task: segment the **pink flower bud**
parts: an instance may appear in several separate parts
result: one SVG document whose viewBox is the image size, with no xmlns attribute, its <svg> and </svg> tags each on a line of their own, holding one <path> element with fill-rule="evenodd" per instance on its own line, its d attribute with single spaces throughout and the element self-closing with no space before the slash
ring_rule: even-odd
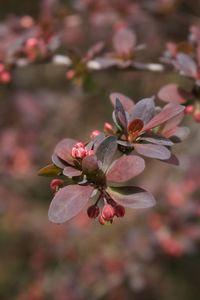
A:
<svg viewBox="0 0 200 300">
<path fill-rule="evenodd" d="M 76 154 L 77 148 L 74 146 L 72 149 L 71 156 L 72 154 L 72 157 L 76 158 Z"/>
<path fill-rule="evenodd" d="M 119 205 L 118 204 L 115 208 L 115 215 L 118 217 L 124 217 L 125 213 L 125 208 L 123 206 Z"/>
<path fill-rule="evenodd" d="M 69 70 L 68 72 L 67 70 L 66 77 L 68 80 L 72 80 L 75 76 L 75 71 L 73 70 Z"/>
<path fill-rule="evenodd" d="M 108 133 L 109 134 L 113 134 L 114 130 L 113 132 L 113 127 L 110 123 L 106 122 L 104 125 L 104 132 Z"/>
<path fill-rule="evenodd" d="M 72 156 L 76 158 L 84 158 L 86 156 L 87 152 L 87 151 L 86 149 L 81 147 L 79 148 L 73 147 L 72 150 Z"/>
<path fill-rule="evenodd" d="M 94 150 L 88 150 L 87 152 L 87 156 L 94 155 L 95 151 L 94 153 Z"/>
<path fill-rule="evenodd" d="M 100 133 L 100 131 L 99 130 L 95 130 L 91 133 L 90 138 L 92 139 L 96 138 L 96 135 L 97 137 Z"/>
<path fill-rule="evenodd" d="M 99 216 L 98 220 L 101 225 L 105 225 L 106 223 L 105 219 L 101 216 L 103 215 Z"/>
<path fill-rule="evenodd" d="M 59 179 L 53 179 L 50 184 L 50 188 L 55 191 L 57 191 L 60 186 L 62 185 L 63 181 Z"/>
<path fill-rule="evenodd" d="M 27 50 L 30 50 L 38 46 L 38 40 L 35 38 L 30 38 L 26 41 L 26 45 L 25 45 Z"/>
<path fill-rule="evenodd" d="M 189 114 L 193 113 L 194 109 L 194 106 L 192 105 L 188 105 L 187 107 L 186 105 L 184 112 L 185 114 Z"/>
<path fill-rule="evenodd" d="M 105 221 L 109 221 L 112 220 L 115 215 L 115 211 L 114 207 L 109 204 L 105 204 L 102 211 L 101 215 L 102 217 Z"/>
<path fill-rule="evenodd" d="M 98 217 L 98 216 L 100 212 L 99 207 L 95 205 L 91 205 L 93 206 L 88 207 L 87 212 L 89 218 L 94 218 Z"/>
<path fill-rule="evenodd" d="M 6 83 L 10 82 L 11 78 L 11 76 L 9 72 L 5 71 L 3 71 L 0 76 L 1 82 Z"/>
<path fill-rule="evenodd" d="M 199 123 L 200 121 L 200 111 L 197 111 L 197 113 L 196 111 L 194 115 L 195 121 Z"/>
<path fill-rule="evenodd" d="M 79 148 L 84 148 L 84 144 L 81 142 L 79 142 L 75 144 L 74 147 Z"/>
</svg>

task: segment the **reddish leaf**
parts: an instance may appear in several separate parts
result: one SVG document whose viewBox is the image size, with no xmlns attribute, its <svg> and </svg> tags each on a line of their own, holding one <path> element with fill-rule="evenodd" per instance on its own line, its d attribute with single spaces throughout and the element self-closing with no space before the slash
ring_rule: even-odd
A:
<svg viewBox="0 0 200 300">
<path fill-rule="evenodd" d="M 158 126 L 164 123 L 170 119 L 176 116 L 184 111 L 184 106 L 178 104 L 170 103 L 169 103 L 156 115 L 150 120 L 150 122 L 145 125 L 147 126 L 144 126 L 143 131 L 145 131 Z"/>
<path fill-rule="evenodd" d="M 97 172 L 99 170 L 99 166 L 98 164 L 96 155 L 89 155 L 91 156 L 86 156 L 82 161 L 82 169 L 85 174 Z"/>
<path fill-rule="evenodd" d="M 52 162 L 58 167 L 62 169 L 64 169 L 66 167 L 67 163 L 64 162 L 60 159 L 59 158 L 55 153 L 53 153 L 52 158 Z"/>
<path fill-rule="evenodd" d="M 126 183 L 128 182 L 143 171 L 145 167 L 145 163 L 143 159 L 140 157 L 135 155 L 131 155 L 127 156 L 128 155 L 123 155 L 123 156 L 116 160 L 114 162 L 108 170 L 106 176 L 109 185 L 112 185 L 120 183 Z"/>
<path fill-rule="evenodd" d="M 71 139 L 67 138 L 62 140 L 56 145 L 56 147 L 54 151 L 59 158 L 63 160 L 72 165 L 74 165 L 73 160 L 74 160 L 72 156 L 71 155 L 72 148 L 77 142 L 78 141 Z"/>
<path fill-rule="evenodd" d="M 79 213 L 83 208 L 86 204 L 91 196 L 94 190 L 95 189 L 91 186 L 69 185 L 59 190 L 55 195 L 50 205 L 48 215 L 50 221 L 56 223 L 64 223 L 64 222 L 69 220 L 75 216 L 79 214 Z"/>
<path fill-rule="evenodd" d="M 133 53 L 136 43 L 136 37 L 134 33 L 128 29 L 125 28 L 116 32 L 113 37 L 113 46 L 116 52 L 120 54 L 121 55 L 129 55 L 132 51 Z"/>
<path fill-rule="evenodd" d="M 179 165 L 179 161 L 177 157 L 172 153 L 171 154 L 171 155 L 169 159 L 165 160 L 163 160 L 163 162 L 177 166 Z"/>
<path fill-rule="evenodd" d="M 140 100 L 134 107 L 131 114 L 130 112 L 129 122 L 131 122 L 136 119 L 141 119 L 145 124 L 149 122 L 153 117 L 155 114 L 155 106 L 153 98 L 147 98 Z"/>
<path fill-rule="evenodd" d="M 68 177 L 80 176 L 82 173 L 81 171 L 74 168 L 70 166 L 66 166 L 68 167 L 65 167 L 63 171 L 63 175 L 67 176 Z"/>
<path fill-rule="evenodd" d="M 143 121 L 140 119 L 134 119 L 128 126 L 128 132 L 132 134 L 136 134 L 140 132 L 142 129 L 144 125 Z"/>
<path fill-rule="evenodd" d="M 181 103 L 185 103 L 187 98 L 188 98 L 188 93 L 184 90 L 180 88 L 179 88 L 177 84 L 170 84 L 163 86 L 160 90 L 159 89 L 158 96 L 162 101 L 166 102 Z"/>
<path fill-rule="evenodd" d="M 172 146 L 174 144 L 171 140 L 161 136 L 154 134 L 145 134 L 141 136 L 140 140 L 155 144 L 159 145 L 168 146 Z"/>
<path fill-rule="evenodd" d="M 111 102 L 115 108 L 116 102 L 117 97 L 120 101 L 123 107 L 126 112 L 130 112 L 133 108 L 134 107 L 134 103 L 131 99 L 124 95 L 120 93 L 112 93 L 111 95 L 110 93 L 110 98 Z"/>
<path fill-rule="evenodd" d="M 154 158 L 162 160 L 169 159 L 171 155 L 171 153 L 165 146 L 152 144 L 134 144 L 135 151 L 138 153 L 147 157 Z"/>
<path fill-rule="evenodd" d="M 139 208 L 148 208 L 154 206 L 156 202 L 153 196 L 153 195 L 141 188 L 137 187 L 130 187 L 124 186 L 126 187 L 109 187 L 108 186 L 107 191 L 112 198 L 118 203 L 126 207 L 138 209 Z"/>
<path fill-rule="evenodd" d="M 184 112 L 181 113 L 167 121 L 162 128 L 161 133 L 162 135 L 166 137 L 170 137 L 175 130 L 176 128 L 183 118 L 184 114 Z"/>
</svg>

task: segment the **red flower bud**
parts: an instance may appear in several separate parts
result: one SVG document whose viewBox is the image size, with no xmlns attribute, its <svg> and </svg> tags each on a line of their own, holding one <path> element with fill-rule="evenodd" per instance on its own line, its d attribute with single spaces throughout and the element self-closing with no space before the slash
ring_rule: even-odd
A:
<svg viewBox="0 0 200 300">
<path fill-rule="evenodd" d="M 38 46 L 38 40 L 35 38 L 31 38 L 27 40 L 26 43 L 26 49 L 29 50 L 30 50 Z"/>
<path fill-rule="evenodd" d="M 91 133 L 90 138 L 93 139 L 100 134 L 100 131 L 99 130 L 95 130 Z"/>
<path fill-rule="evenodd" d="M 106 223 L 105 219 L 101 216 L 103 215 L 99 216 L 98 221 L 99 219 L 99 223 L 102 225 L 105 225 Z"/>
<path fill-rule="evenodd" d="M 68 72 L 67 70 L 66 76 L 68 80 L 72 80 L 75 76 L 75 71 L 73 70 L 69 70 Z"/>
<path fill-rule="evenodd" d="M 87 213 L 89 218 L 96 218 L 98 216 L 100 211 L 98 206 L 94 205 L 93 205 L 89 207 L 88 206 Z"/>
<path fill-rule="evenodd" d="M 184 112 L 185 114 L 189 114 L 193 113 L 194 109 L 194 106 L 192 105 L 188 105 L 187 107 L 186 105 Z"/>
<path fill-rule="evenodd" d="M 117 205 L 115 208 L 115 215 L 118 217 L 123 217 L 125 214 L 125 208 L 121 205 Z"/>
<path fill-rule="evenodd" d="M 62 185 L 63 181 L 59 179 L 53 179 L 50 184 L 51 189 L 55 191 L 57 191 L 58 188 Z"/>
<path fill-rule="evenodd" d="M 115 214 L 115 210 L 114 207 L 109 204 L 105 204 L 107 205 L 104 205 L 101 215 L 105 221 L 107 221 L 112 220 Z"/>
<path fill-rule="evenodd" d="M 81 142 L 79 142 L 75 144 L 74 147 L 79 148 L 84 148 L 84 144 Z"/>
</svg>

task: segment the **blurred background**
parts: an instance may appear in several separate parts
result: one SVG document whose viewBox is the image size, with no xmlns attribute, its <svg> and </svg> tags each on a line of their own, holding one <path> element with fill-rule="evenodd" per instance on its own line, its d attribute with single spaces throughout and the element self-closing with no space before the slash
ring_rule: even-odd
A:
<svg viewBox="0 0 200 300">
<path fill-rule="evenodd" d="M 133 211 L 127 209 L 125 218 L 114 220 L 113 226 L 100 226 L 97 221 L 89 220 L 85 211 L 74 219 L 62 226 L 49 223 L 47 216 L 48 207 L 53 196 L 49 187 L 50 179 L 37 176 L 38 169 L 49 163 L 55 145 L 62 138 L 69 137 L 84 141 L 89 138 L 91 131 L 97 129 L 102 130 L 104 122 L 110 122 L 112 110 L 109 99 L 109 92 L 122 92 L 136 101 L 145 97 L 155 95 L 161 86 L 172 81 L 184 84 L 184 79 L 173 72 L 162 73 L 143 71 L 108 70 L 93 73 L 83 82 L 66 80 L 66 66 L 53 64 L 48 60 L 29 64 L 12 69 L 12 80 L 0 86 L 0 282 L 0 300 L 119 300 L 124 299 L 147 300 L 198 300 L 200 293 L 200 278 L 199 274 L 200 256 L 200 158 L 199 151 L 200 127 L 189 115 L 183 122 L 190 127 L 191 133 L 188 139 L 174 149 L 181 162 L 179 167 L 171 166 L 155 160 L 147 162 L 146 171 L 137 178 L 137 183 L 152 192 L 157 200 L 157 206 L 150 209 Z M 25 37 L 30 27 L 36 32 L 41 31 L 46 34 L 55 33 L 55 46 L 59 53 L 65 55 L 70 48 L 84 54 L 89 47 L 99 40 L 105 40 L 111 46 L 113 30 L 118 24 L 124 23 L 135 32 L 139 44 L 146 44 L 146 48 L 138 53 L 138 61 L 158 62 L 167 41 L 181 41 L 187 39 L 189 28 L 192 24 L 200 25 L 200 0 L 142 0 L 138 1 L 124 0 L 77 0 L 71 1 L 59 0 L 27 1 L 8 0 L 0 2 L 0 62 L 17 46 L 21 38 Z M 63 42 L 57 45 L 57 38 Z"/>
</svg>

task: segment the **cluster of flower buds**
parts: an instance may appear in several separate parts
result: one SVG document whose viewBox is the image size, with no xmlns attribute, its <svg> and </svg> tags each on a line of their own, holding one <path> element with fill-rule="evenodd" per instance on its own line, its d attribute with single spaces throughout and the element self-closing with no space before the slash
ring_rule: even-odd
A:
<svg viewBox="0 0 200 300">
<path fill-rule="evenodd" d="M 6 69 L 6 66 L 2 63 L 0 63 L 0 83 L 2 84 L 6 84 L 10 82 L 11 80 L 11 76 L 10 72 Z"/>
<path fill-rule="evenodd" d="M 41 39 L 34 37 L 30 38 L 25 42 L 25 43 L 24 47 L 23 52 L 28 59 L 31 63 L 36 61 L 38 59 L 45 56 L 47 53 L 47 46 L 46 46 L 44 41 Z"/>
<path fill-rule="evenodd" d="M 199 123 L 200 121 L 200 106 L 198 102 L 197 101 L 196 105 L 191 104 L 185 107 L 184 113 L 188 115 L 190 114 L 193 115 L 195 121 Z"/>
<path fill-rule="evenodd" d="M 94 151 L 93 150 L 89 150 L 85 147 L 83 143 L 79 142 L 75 144 L 72 149 L 72 157 L 77 158 L 83 159 L 84 157 L 89 156 L 94 154 Z"/>
<path fill-rule="evenodd" d="M 105 203 L 100 213 L 100 209 L 97 204 L 93 205 L 88 208 L 87 213 L 89 218 L 95 218 L 99 217 L 98 220 L 101 225 L 110 224 L 113 222 L 113 218 L 116 216 L 117 217 L 124 217 L 125 213 L 125 208 L 121 205 L 116 204 L 113 200 L 112 202 L 114 203 L 110 204 Z"/>
</svg>

